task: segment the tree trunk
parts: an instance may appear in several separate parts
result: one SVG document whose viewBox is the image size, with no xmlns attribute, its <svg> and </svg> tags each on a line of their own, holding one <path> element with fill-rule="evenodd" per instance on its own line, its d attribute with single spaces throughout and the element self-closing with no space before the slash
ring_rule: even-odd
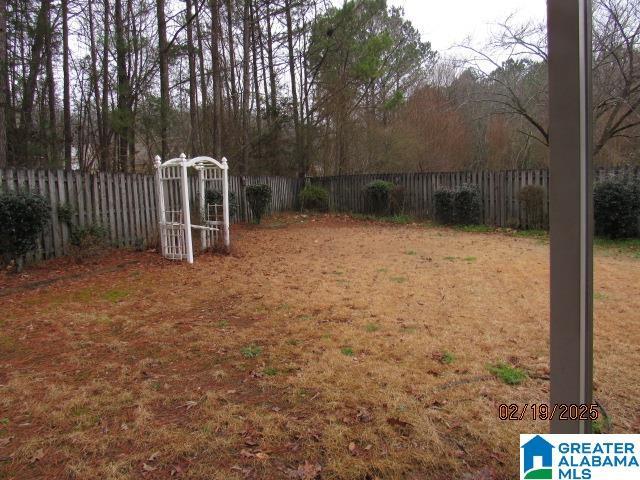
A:
<svg viewBox="0 0 640 480">
<path fill-rule="evenodd" d="M 288 55 L 292 97 L 292 110 L 294 122 L 295 136 L 295 159 L 297 166 L 297 170 L 299 178 L 304 178 L 306 171 L 306 167 L 302 153 L 301 142 L 300 121 L 299 117 L 296 78 L 295 63 L 293 41 L 292 20 L 291 13 L 291 4 L 290 0 L 285 0 L 285 9 L 287 30 Z"/>
<path fill-rule="evenodd" d="M 221 133 L 222 129 L 222 78 L 220 68 L 220 32 L 219 9 L 220 9 L 219 0 L 211 0 L 210 4 L 212 21 L 211 30 L 212 39 L 211 43 L 212 55 L 212 72 L 214 87 L 213 104 L 214 116 L 213 114 L 214 123 L 213 127 L 214 145 L 214 153 L 216 158 L 220 159 L 222 148 L 222 137 Z"/>
<path fill-rule="evenodd" d="M 239 106 L 236 79 L 236 67 L 235 50 L 233 28 L 233 0 L 226 0 L 227 12 L 227 23 L 228 33 L 227 31 L 229 46 L 228 44 L 229 52 L 229 72 L 233 118 L 233 122 L 234 126 L 237 125 Z"/>
<path fill-rule="evenodd" d="M 196 58 L 193 37 L 193 27 L 192 22 L 193 18 L 191 0 L 186 0 L 186 5 L 187 39 L 187 51 L 189 70 L 189 102 L 190 124 L 190 139 L 189 143 L 190 153 L 193 154 L 196 152 L 198 120 L 197 109 L 197 89 L 196 66 Z"/>
<path fill-rule="evenodd" d="M 200 73 L 201 108 L 200 123 L 199 128 L 200 148 L 203 153 L 209 150 L 211 145 L 208 139 L 209 135 L 208 124 L 208 117 L 207 106 L 208 102 L 206 73 L 205 69 L 203 43 L 200 21 L 200 7 L 199 2 L 196 2 L 195 18 L 198 47 L 198 57 Z"/>
<path fill-rule="evenodd" d="M 30 146 L 32 133 L 33 121 L 33 109 L 38 75 L 41 67 L 43 50 L 48 27 L 48 20 L 51 0 L 42 0 L 36 22 L 36 28 L 28 66 L 28 74 L 25 80 L 22 100 L 20 132 L 20 137 L 16 148 L 18 156 L 23 162 L 28 162 L 31 156 Z"/>
<path fill-rule="evenodd" d="M 120 171 L 129 171 L 129 150 L 128 146 L 130 125 L 131 121 L 130 108 L 130 90 L 129 79 L 127 69 L 127 58 L 128 46 L 125 36 L 125 30 L 122 7 L 122 0 L 115 0 L 115 24 L 116 46 L 117 82 L 117 103 L 118 115 L 116 119 L 117 124 L 118 142 L 118 161 Z"/>
<path fill-rule="evenodd" d="M 246 175 L 248 171 L 248 167 L 250 148 L 249 138 L 250 118 L 249 103 L 251 94 L 250 89 L 251 78 L 250 77 L 250 63 L 251 59 L 250 46 L 251 29 L 250 20 L 250 4 L 251 0 L 244 0 L 243 13 L 243 81 L 242 104 L 242 157 L 241 174 Z"/>
<path fill-rule="evenodd" d="M 7 59 L 6 12 L 6 0 L 0 0 L 0 168 L 6 168 L 8 163 L 7 156 L 7 99 L 8 97 L 7 92 L 8 84 L 7 80 L 8 76 Z"/>
<path fill-rule="evenodd" d="M 68 0 L 61 0 L 62 17 L 63 53 L 63 120 L 64 154 L 65 170 L 71 170 L 72 129 L 71 124 L 71 111 L 70 88 L 69 57 L 69 40 L 68 17 Z"/>
<path fill-rule="evenodd" d="M 256 144 L 257 160 L 259 166 L 261 163 L 262 152 L 261 146 L 262 138 L 262 119 L 261 108 L 260 87 L 258 75 L 257 46 L 256 32 L 258 12 L 252 0 L 248 0 L 249 2 L 251 17 L 251 41 L 252 49 L 253 71 L 254 91 L 256 106 L 256 120 L 257 140 Z"/>
<path fill-rule="evenodd" d="M 108 97 L 110 84 L 109 77 L 109 46 L 110 32 L 109 28 L 110 22 L 110 5 L 109 0 L 103 0 L 104 18 L 102 72 L 103 79 L 102 92 L 102 141 L 100 154 L 103 167 L 108 170 L 115 170 L 109 150 L 110 150 L 108 125 L 109 121 L 109 99 Z"/>
<path fill-rule="evenodd" d="M 167 131 L 168 127 L 169 97 L 168 52 L 166 34 L 166 20 L 165 15 L 164 0 L 157 0 L 157 16 L 159 43 L 160 86 L 161 93 L 160 106 L 160 121 L 161 143 L 161 156 L 163 161 L 167 161 L 168 149 Z"/>
<path fill-rule="evenodd" d="M 53 21 L 51 9 L 49 9 L 45 46 L 46 66 L 46 81 L 48 92 L 48 113 L 49 115 L 46 133 L 49 154 L 48 159 L 49 167 L 58 168 L 58 151 L 57 130 L 56 107 L 55 78 L 53 64 Z"/>
<path fill-rule="evenodd" d="M 277 93 L 276 76 L 274 64 L 273 43 L 272 28 L 271 24 L 270 1 L 268 0 L 266 4 L 267 35 L 267 52 L 268 56 L 269 72 L 271 96 L 271 106 L 270 117 L 275 117 L 278 105 L 277 102 Z"/>
</svg>

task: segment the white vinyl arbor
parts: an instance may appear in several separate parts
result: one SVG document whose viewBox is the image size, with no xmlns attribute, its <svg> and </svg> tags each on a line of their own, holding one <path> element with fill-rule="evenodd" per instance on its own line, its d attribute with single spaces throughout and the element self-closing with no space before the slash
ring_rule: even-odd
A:
<svg viewBox="0 0 640 480">
<path fill-rule="evenodd" d="M 155 159 L 157 186 L 159 225 L 162 254 L 165 258 L 176 260 L 186 260 L 192 264 L 194 259 L 193 250 L 192 229 L 200 230 L 200 246 L 203 251 L 213 246 L 221 239 L 227 252 L 230 246 L 229 221 L 229 193 L 228 166 L 226 158 L 218 161 L 210 157 L 203 156 L 187 159 L 184 153 L 180 157 L 163 162 L 158 155 Z M 195 169 L 198 176 L 198 191 L 199 223 L 192 223 L 190 200 L 192 196 L 190 191 L 188 173 L 189 168 Z M 220 192 L 221 202 L 208 203 L 206 196 L 207 189 Z"/>
</svg>

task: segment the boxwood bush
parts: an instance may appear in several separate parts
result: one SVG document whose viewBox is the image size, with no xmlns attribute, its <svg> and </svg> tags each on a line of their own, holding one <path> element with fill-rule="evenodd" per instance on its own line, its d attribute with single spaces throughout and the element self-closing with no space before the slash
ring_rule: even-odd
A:
<svg viewBox="0 0 640 480">
<path fill-rule="evenodd" d="M 401 214 L 404 206 L 404 187 L 398 186 L 391 182 L 383 180 L 374 180 L 364 187 L 363 192 L 365 199 L 365 213 L 369 213 L 377 215 L 396 215 Z"/>
<path fill-rule="evenodd" d="M 50 207 L 48 201 L 40 195 L 24 192 L 7 192 L 0 194 L 0 226 L 0 248 L 4 262 L 15 261 L 17 271 L 21 271 L 25 254 L 35 249 L 38 236 L 43 232 L 44 228 L 49 223 Z"/>
<path fill-rule="evenodd" d="M 471 225 L 479 223 L 480 217 L 481 201 L 479 192 L 476 187 L 469 185 L 463 185 L 455 189 L 447 188 L 441 188 L 434 193 L 435 213 L 436 222 L 446 225 L 456 224 L 461 225 Z"/>
<path fill-rule="evenodd" d="M 265 184 L 259 184 L 255 185 L 250 185 L 246 187 L 246 198 L 252 213 L 254 223 L 259 224 L 264 214 L 271 199 L 272 194 L 271 187 Z"/>
<path fill-rule="evenodd" d="M 597 235 L 615 239 L 637 237 L 640 233 L 640 180 L 635 180 L 612 178 L 597 183 L 594 189 L 594 210 L 595 230 Z"/>
<path fill-rule="evenodd" d="M 300 192 L 299 197 L 300 204 L 303 211 L 327 212 L 329 209 L 329 194 L 326 189 L 318 185 L 307 184 Z"/>
<path fill-rule="evenodd" d="M 213 189 L 209 189 L 205 191 L 205 204 L 212 204 L 222 205 L 223 201 L 222 197 L 222 193 L 218 190 Z M 234 217 L 237 212 L 238 208 L 238 204 L 236 196 L 234 192 L 229 191 L 229 213 L 230 217 Z"/>
<path fill-rule="evenodd" d="M 475 186 L 469 185 L 462 185 L 455 190 L 453 202 L 454 206 L 453 212 L 454 216 L 454 223 L 460 225 L 474 225 L 479 223 L 480 217 L 481 203 L 479 190 Z"/>
<path fill-rule="evenodd" d="M 445 225 L 449 225 L 454 223 L 454 197 L 455 193 L 452 189 L 446 188 L 442 188 L 435 191 L 434 194 L 435 220 L 439 223 Z"/>
</svg>

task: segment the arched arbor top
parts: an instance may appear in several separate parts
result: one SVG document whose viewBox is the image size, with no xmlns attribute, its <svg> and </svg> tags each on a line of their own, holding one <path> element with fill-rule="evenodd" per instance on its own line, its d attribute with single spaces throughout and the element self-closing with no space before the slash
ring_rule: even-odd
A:
<svg viewBox="0 0 640 480">
<path fill-rule="evenodd" d="M 155 157 L 155 168 L 175 167 L 178 166 L 194 167 L 195 169 L 214 168 L 218 168 L 224 170 L 228 170 L 228 165 L 226 157 L 224 157 L 219 161 L 211 157 L 205 156 L 198 156 L 188 160 L 183 152 L 178 158 L 174 158 L 162 163 L 160 156 Z"/>
</svg>

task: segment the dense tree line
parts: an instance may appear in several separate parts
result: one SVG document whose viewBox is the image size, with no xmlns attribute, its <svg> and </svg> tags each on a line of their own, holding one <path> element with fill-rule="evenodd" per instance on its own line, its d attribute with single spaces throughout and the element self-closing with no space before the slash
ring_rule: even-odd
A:
<svg viewBox="0 0 640 480">
<path fill-rule="evenodd" d="M 297 175 L 384 171 L 420 171 L 477 168 L 523 168 L 546 166 L 548 144 L 546 42 L 545 26 L 506 20 L 488 46 L 466 46 L 465 61 L 440 56 L 419 34 L 398 8 L 388 6 L 384 0 L 351 0 L 340 4 L 324 0 L 63 0 L 0 0 L 0 166 L 55 167 L 118 171 L 148 171 L 156 154 L 172 158 L 180 153 L 228 156 L 234 172 Z M 640 93 L 639 49 L 640 13 L 638 5 L 630 0 L 596 0 L 594 27 L 594 104 L 597 161 L 601 164 L 637 164 Z"/>
</svg>

